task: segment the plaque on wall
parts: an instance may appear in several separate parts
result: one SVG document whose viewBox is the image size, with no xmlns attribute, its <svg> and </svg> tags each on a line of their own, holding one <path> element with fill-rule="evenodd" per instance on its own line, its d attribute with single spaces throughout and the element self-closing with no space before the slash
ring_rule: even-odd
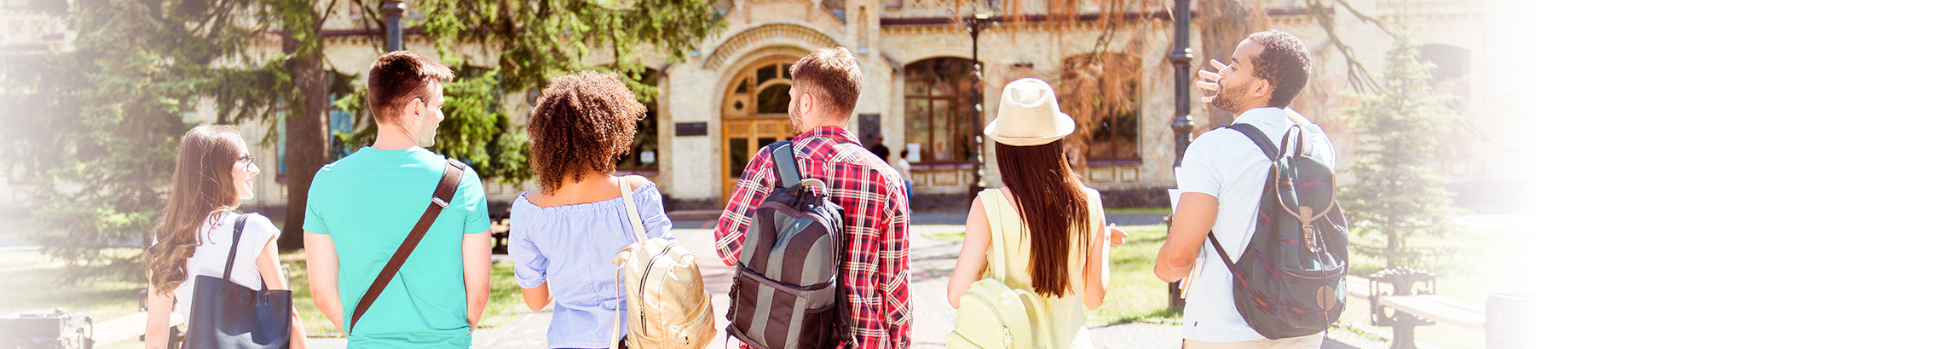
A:
<svg viewBox="0 0 1934 349">
<path fill-rule="evenodd" d="M 860 142 L 864 146 L 870 146 L 878 140 L 882 140 L 880 114 L 873 113 L 871 114 L 859 114 L 858 125 Z"/>
<path fill-rule="evenodd" d="M 705 136 L 707 133 L 707 122 L 681 122 L 674 125 L 675 136 Z"/>
</svg>

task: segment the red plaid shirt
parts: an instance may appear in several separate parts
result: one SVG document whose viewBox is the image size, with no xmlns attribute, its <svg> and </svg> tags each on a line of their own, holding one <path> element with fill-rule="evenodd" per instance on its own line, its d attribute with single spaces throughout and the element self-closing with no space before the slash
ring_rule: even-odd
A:
<svg viewBox="0 0 1934 349">
<path fill-rule="evenodd" d="M 908 307 L 910 211 L 903 191 L 904 183 L 895 169 L 860 146 L 853 134 L 839 127 L 820 127 L 809 130 L 792 140 L 803 178 L 817 178 L 827 183 L 831 201 L 843 208 L 847 237 L 847 260 L 843 277 L 858 348 L 905 348 L 909 346 Z M 748 164 L 715 229 L 716 248 L 727 265 L 736 263 L 754 210 L 776 185 L 770 152 L 759 152 Z"/>
</svg>

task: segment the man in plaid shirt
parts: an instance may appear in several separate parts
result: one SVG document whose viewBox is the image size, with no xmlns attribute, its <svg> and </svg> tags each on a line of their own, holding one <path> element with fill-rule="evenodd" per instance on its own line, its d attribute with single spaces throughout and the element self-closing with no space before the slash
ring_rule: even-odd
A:
<svg viewBox="0 0 1934 349">
<path fill-rule="evenodd" d="M 827 183 L 830 200 L 844 209 L 847 239 L 846 263 L 842 277 L 857 342 L 847 345 L 858 348 L 905 348 L 910 345 L 908 323 L 909 208 L 901 177 L 895 169 L 857 144 L 855 135 L 844 129 L 854 110 L 860 88 L 861 73 L 854 57 L 844 47 L 818 50 L 800 60 L 792 67 L 793 82 L 788 109 L 792 129 L 803 132 L 793 139 L 802 178 L 817 178 Z M 771 154 L 761 151 L 750 160 L 714 231 L 719 255 L 727 264 L 736 263 L 754 210 L 776 186 Z"/>
</svg>

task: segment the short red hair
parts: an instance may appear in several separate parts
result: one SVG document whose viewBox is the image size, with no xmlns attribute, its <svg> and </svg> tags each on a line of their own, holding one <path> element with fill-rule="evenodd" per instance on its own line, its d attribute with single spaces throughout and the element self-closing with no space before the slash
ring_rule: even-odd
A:
<svg viewBox="0 0 1934 349">
<path fill-rule="evenodd" d="M 855 109 L 862 79 L 862 73 L 855 57 L 842 46 L 817 50 L 802 58 L 793 65 L 791 73 L 795 84 L 817 97 L 825 99 L 828 105 L 838 114 L 851 114 Z"/>
</svg>

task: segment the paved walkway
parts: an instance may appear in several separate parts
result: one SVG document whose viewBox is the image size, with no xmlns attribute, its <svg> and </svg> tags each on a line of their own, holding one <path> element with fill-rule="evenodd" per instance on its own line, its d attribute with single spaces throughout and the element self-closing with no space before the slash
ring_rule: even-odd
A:
<svg viewBox="0 0 1934 349">
<path fill-rule="evenodd" d="M 951 275 L 960 242 L 925 239 L 926 233 L 956 233 L 965 229 L 959 225 L 930 224 L 952 218 L 935 216 L 921 217 L 929 224 L 915 225 L 912 234 L 912 263 L 911 304 L 912 348 L 945 348 L 945 334 L 953 328 L 954 311 L 945 299 L 947 278 Z M 713 248 L 711 230 L 697 227 L 711 224 L 707 222 L 678 222 L 672 232 L 676 239 L 696 256 L 704 274 L 708 292 L 712 292 L 717 325 L 724 326 L 731 269 L 722 263 Z M 474 341 L 477 348 L 544 348 L 546 330 L 551 318 L 550 310 L 533 312 L 519 308 L 509 323 L 476 331 Z M 1139 323 L 1113 325 L 1092 323 L 1089 328 L 1098 345 L 1114 348 L 1180 348 L 1179 326 Z M 342 348 L 342 339 L 311 339 L 311 348 Z M 709 348 L 728 348 L 728 340 L 722 329 Z M 1326 342 L 1324 348 L 1355 348 L 1335 342 Z"/>
</svg>

